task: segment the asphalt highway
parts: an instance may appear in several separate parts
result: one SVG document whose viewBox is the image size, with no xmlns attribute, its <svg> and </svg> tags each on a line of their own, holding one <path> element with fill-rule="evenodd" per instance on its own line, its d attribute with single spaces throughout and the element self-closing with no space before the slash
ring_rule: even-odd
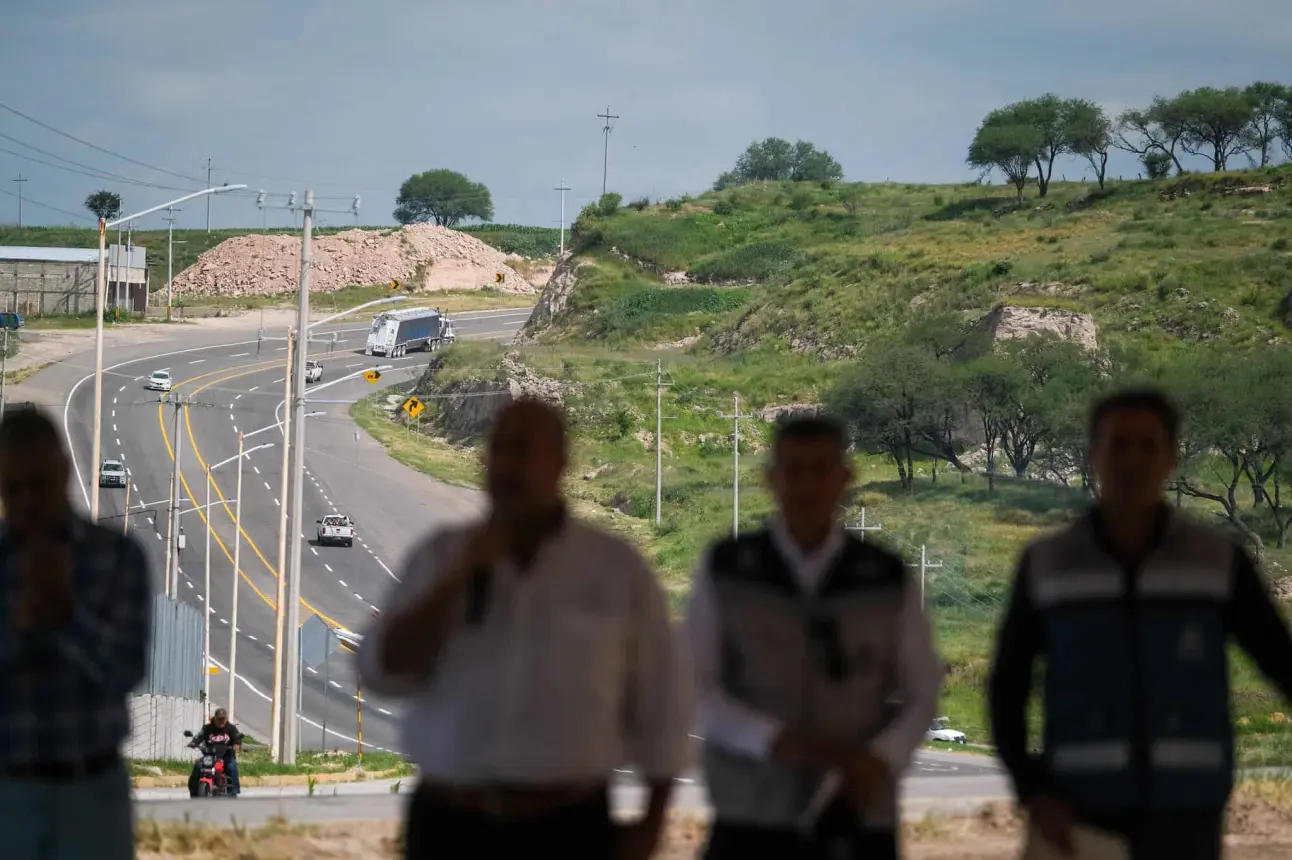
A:
<svg viewBox="0 0 1292 860">
<path fill-rule="evenodd" d="M 212 702 L 229 703 L 230 618 L 232 603 L 237 433 L 248 434 L 247 447 L 273 444 L 244 458 L 235 720 L 257 738 L 269 737 L 274 639 L 272 602 L 276 589 L 282 448 L 281 421 L 286 352 L 282 341 L 249 341 L 224 335 L 222 343 L 194 345 L 192 335 L 146 350 L 110 350 L 105 357 L 102 457 L 123 459 L 131 473 L 129 514 L 124 489 L 100 490 L 100 518 L 128 529 L 149 549 L 160 590 L 164 566 L 171 467 L 177 452 L 180 460 L 182 529 L 186 539 L 180 562 L 182 598 L 212 615 Z M 348 405 L 373 391 L 362 377 L 330 385 L 337 379 L 376 365 L 393 365 L 380 380 L 381 387 L 409 381 L 422 371 L 429 356 L 419 352 L 396 360 L 361 355 L 367 326 L 352 323 L 332 327 L 344 341 L 332 350 L 325 344 L 312 344 L 311 356 L 324 364 L 323 380 L 308 389 L 319 394 L 306 410 L 322 414 L 307 419 L 302 562 L 302 621 L 312 612 L 345 629 L 362 631 L 382 605 L 405 551 L 430 528 L 470 514 L 478 504 L 473 494 L 445 488 L 393 462 L 347 418 Z M 389 706 L 365 694 L 361 716 L 351 653 L 340 651 L 323 666 L 305 670 L 301 707 L 303 747 L 355 748 L 361 719 L 365 748 L 396 749 L 396 732 Z M 77 476 L 87 498 L 98 467 L 90 462 L 93 398 L 92 384 L 74 384 L 64 410 Z M 527 309 L 454 314 L 458 335 L 465 339 L 510 339 L 529 314 Z M 314 546 L 315 519 L 335 511 L 355 517 L 359 538 L 352 548 Z M 143 387 L 149 375 L 160 368 L 172 372 L 174 394 L 193 398 L 194 405 L 181 413 L 178 434 L 174 432 L 171 409 Z M 234 458 L 211 474 L 211 595 L 204 594 L 204 542 L 206 530 L 206 466 Z"/>
</svg>

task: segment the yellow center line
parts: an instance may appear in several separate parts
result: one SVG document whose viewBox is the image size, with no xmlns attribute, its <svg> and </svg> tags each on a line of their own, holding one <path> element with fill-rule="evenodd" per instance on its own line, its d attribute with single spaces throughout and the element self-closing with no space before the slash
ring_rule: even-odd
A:
<svg viewBox="0 0 1292 860">
<path fill-rule="evenodd" d="M 175 388 L 215 376 L 219 376 L 194 390 L 194 395 L 213 385 L 280 366 L 279 362 L 263 362 L 254 364 L 241 365 L 192 377 L 178 383 Z M 276 580 L 278 576 L 276 568 L 264 556 L 248 533 L 243 529 L 238 529 L 256 555 Z M 179 478 L 185 492 L 205 525 L 207 521 L 207 512 L 201 508 L 181 469 Z M 184 417 L 193 452 L 205 473 L 206 465 L 202 458 L 189 419 L 188 407 L 184 408 Z M 276 610 L 276 601 L 262 592 L 241 568 L 237 573 L 269 607 Z M 174 461 L 174 452 L 164 421 L 164 404 L 159 404 L 158 414 L 163 440 L 170 458 Z M 237 522 L 228 502 L 212 476 L 212 487 L 217 494 L 227 515 L 236 527 Z M 334 627 L 344 626 L 301 599 L 301 604 L 309 611 L 315 614 Z M 211 528 L 212 537 L 232 565 L 233 557 L 216 530 Z M 209 606 L 210 595 L 203 595 Z M 243 371 L 238 374 L 230 371 Z"/>
</svg>

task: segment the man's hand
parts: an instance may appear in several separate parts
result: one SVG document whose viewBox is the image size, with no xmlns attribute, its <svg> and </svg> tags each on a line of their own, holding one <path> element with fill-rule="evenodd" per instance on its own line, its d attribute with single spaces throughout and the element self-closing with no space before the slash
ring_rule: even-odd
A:
<svg viewBox="0 0 1292 860">
<path fill-rule="evenodd" d="M 37 539 L 24 546 L 18 553 L 19 593 L 14 605 L 14 627 L 21 635 L 64 623 L 71 618 L 74 605 L 74 554 L 70 544 L 46 539 Z"/>
<path fill-rule="evenodd" d="M 659 827 L 645 821 L 617 826 L 617 844 L 615 848 L 615 860 L 649 860 L 658 847 Z"/>
<path fill-rule="evenodd" d="M 858 806 L 869 807 L 891 782 L 892 778 L 891 769 L 886 761 L 870 752 L 864 751 L 856 755 L 845 764 L 842 770 L 845 789 Z"/>
<path fill-rule="evenodd" d="M 796 765 L 805 765 L 826 771 L 843 770 L 855 756 L 858 750 L 855 746 L 790 728 L 785 728 L 774 740 L 771 752 L 774 758 Z"/>
<path fill-rule="evenodd" d="M 1033 799 L 1027 806 L 1029 818 L 1035 825 L 1044 839 L 1066 856 L 1071 857 L 1076 854 L 1072 834 L 1075 818 L 1071 808 L 1064 802 L 1054 797 L 1042 795 Z"/>
</svg>

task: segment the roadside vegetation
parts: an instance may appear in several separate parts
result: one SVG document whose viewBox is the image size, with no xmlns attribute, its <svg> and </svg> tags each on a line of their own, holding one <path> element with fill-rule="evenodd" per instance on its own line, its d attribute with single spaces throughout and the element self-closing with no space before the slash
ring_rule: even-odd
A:
<svg viewBox="0 0 1292 860">
<path fill-rule="evenodd" d="M 1053 181 L 1044 200 L 1018 205 L 1013 187 L 771 182 L 738 184 L 691 198 L 626 206 L 613 195 L 579 214 L 563 308 L 516 347 L 464 343 L 437 355 L 415 389 L 428 408 L 417 423 L 389 420 L 381 395 L 356 407 L 354 415 L 403 462 L 457 484 L 477 480 L 479 433 L 462 426 L 467 387 L 500 383 L 522 366 L 521 386 L 564 399 L 575 436 L 569 492 L 581 512 L 634 539 L 655 563 L 678 608 L 703 546 L 732 529 L 734 399 L 740 394 L 740 528 L 754 528 L 772 509 L 761 479 L 762 458 L 776 416 L 825 404 L 849 420 L 856 445 L 857 484 L 843 514 L 848 523 L 883 526 L 867 535 L 898 548 L 915 565 L 926 552 L 928 600 L 951 672 L 941 712 L 975 744 L 988 741 L 982 694 L 992 638 L 1017 553 L 1039 530 L 1059 524 L 1090 502 L 1082 445 L 1084 402 L 1106 386 L 1147 379 L 1171 386 L 1190 412 L 1175 502 L 1234 531 L 1276 580 L 1287 574 L 1292 398 L 1287 385 L 1292 223 L 1291 167 L 1242 172 L 1096 184 Z M 1292 763 L 1292 729 L 1280 700 L 1239 656 L 1235 704 L 1244 765 Z M 1004 307 L 1069 315 L 1051 333 L 998 341 L 988 318 Z M 656 361 L 664 372 L 662 509 L 655 523 Z"/>
<path fill-rule="evenodd" d="M 308 752 L 298 756 L 297 764 L 287 765 L 274 761 L 267 746 L 248 745 L 238 756 L 239 775 L 246 787 L 252 781 L 267 777 L 304 777 L 325 775 L 344 776 L 352 780 L 359 777 L 360 772 L 371 778 L 399 777 L 412 775 L 414 769 L 402 755 L 379 751 L 366 751 L 361 763 L 355 753 L 337 751 L 323 752 Z M 179 777 L 187 778 L 193 766 L 193 760 L 159 760 L 131 759 L 131 776 L 138 778 Z"/>
</svg>

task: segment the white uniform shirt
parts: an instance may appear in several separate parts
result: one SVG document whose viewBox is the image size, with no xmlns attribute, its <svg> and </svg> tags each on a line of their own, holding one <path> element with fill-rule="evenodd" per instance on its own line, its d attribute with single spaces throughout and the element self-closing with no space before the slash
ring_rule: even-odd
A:
<svg viewBox="0 0 1292 860">
<path fill-rule="evenodd" d="M 778 733 L 784 728 L 780 721 L 727 695 L 721 683 L 721 643 L 717 604 L 712 587 L 706 558 L 694 575 L 687 615 L 687 627 L 692 646 L 699 693 L 698 723 L 700 735 L 708 741 L 755 758 L 767 757 Z M 935 715 L 944 671 L 932 643 L 931 632 L 921 605 L 918 589 L 909 587 L 899 620 L 896 674 L 897 693 L 904 704 L 897 717 L 870 743 L 870 750 L 885 761 L 894 775 L 899 775 L 908 767 L 915 749 L 921 744 Z M 815 592 L 844 547 L 845 535 L 842 529 L 835 530 L 818 550 L 806 555 L 790 536 L 778 517 L 769 524 L 773 544 L 804 593 Z"/>
<path fill-rule="evenodd" d="M 622 540 L 568 518 L 558 534 L 542 546 L 531 570 L 521 575 L 510 562 L 493 566 L 484 614 L 475 625 L 467 622 L 467 600 L 455 609 L 460 619 L 445 644 L 428 681 L 387 676 L 379 665 L 388 611 L 366 637 L 357 659 L 362 681 L 373 693 L 407 700 L 402 717 L 405 749 L 426 778 L 457 785 L 569 783 L 606 780 L 617 767 L 634 763 L 647 780 L 669 780 L 689 765 L 693 703 L 690 666 L 655 577 L 636 550 Z M 466 532 L 456 528 L 435 535 L 414 549 L 389 604 L 405 607 L 434 587 L 437 567 L 454 563 Z"/>
</svg>

